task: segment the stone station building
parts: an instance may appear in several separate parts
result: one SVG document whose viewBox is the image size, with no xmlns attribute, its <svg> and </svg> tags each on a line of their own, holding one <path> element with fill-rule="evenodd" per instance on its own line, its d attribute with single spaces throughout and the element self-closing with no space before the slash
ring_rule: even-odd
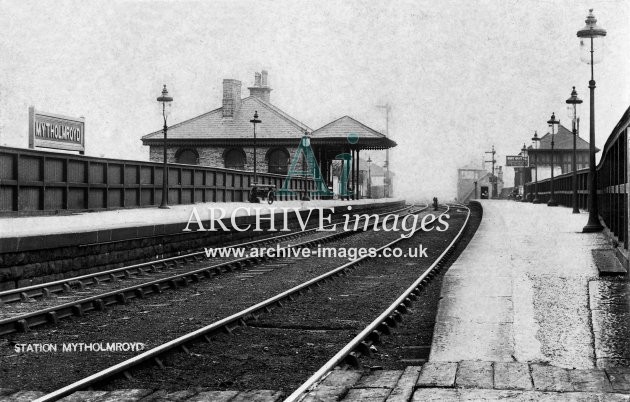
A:
<svg viewBox="0 0 630 402">
<path fill-rule="evenodd" d="M 268 84 L 268 72 L 255 73 L 253 86 L 248 87 L 249 97 L 241 98 L 241 82 L 234 79 L 223 79 L 222 107 L 168 127 L 167 150 L 168 162 L 253 171 L 254 147 L 253 126 L 250 121 L 256 112 L 261 123 L 256 125 L 256 156 L 258 173 L 286 174 L 301 138 L 306 133 L 311 134 L 311 145 L 323 176 L 329 187 L 333 184 L 332 162 L 342 153 L 352 154 L 352 167 L 350 187 L 357 188 L 359 167 L 359 155 L 361 150 L 382 150 L 394 147 L 396 143 L 381 133 L 348 116 L 344 116 L 315 130 L 284 112 L 269 102 L 272 89 Z M 163 161 L 163 131 L 159 130 L 142 137 L 143 144 L 150 146 L 150 161 Z"/>
</svg>

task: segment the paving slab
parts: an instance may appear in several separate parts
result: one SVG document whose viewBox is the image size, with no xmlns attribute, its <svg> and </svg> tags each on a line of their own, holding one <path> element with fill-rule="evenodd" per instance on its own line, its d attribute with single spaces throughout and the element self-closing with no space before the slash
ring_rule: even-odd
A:
<svg viewBox="0 0 630 402">
<path fill-rule="evenodd" d="M 268 390 L 251 390 L 253 391 L 241 392 L 234 397 L 230 402 L 274 402 L 282 400 L 284 393 L 280 391 Z"/>
<path fill-rule="evenodd" d="M 388 402 L 405 402 L 409 401 L 412 395 L 420 373 L 422 368 L 421 366 L 407 366 L 394 388 L 386 400 Z"/>
<path fill-rule="evenodd" d="M 458 391 L 459 401 L 486 401 L 509 400 L 519 400 L 522 395 L 522 393 L 518 391 L 505 390 L 483 389 L 461 389 Z"/>
<path fill-rule="evenodd" d="M 375 370 L 364 376 L 352 387 L 355 388 L 387 388 L 392 389 L 395 387 L 403 372 L 402 370 Z"/>
<path fill-rule="evenodd" d="M 326 386 L 341 386 L 350 388 L 361 378 L 363 373 L 361 371 L 353 370 L 334 370 L 322 381 L 321 385 Z"/>
<path fill-rule="evenodd" d="M 423 365 L 420 375 L 416 384 L 417 387 L 454 387 L 458 363 L 452 362 L 428 362 Z"/>
<path fill-rule="evenodd" d="M 614 391 L 623 392 L 630 392 L 630 367 L 613 367 L 605 369 L 610 381 L 612 387 Z"/>
<path fill-rule="evenodd" d="M 338 400 L 346 394 L 350 388 L 356 384 L 363 375 L 363 371 L 353 370 L 334 370 L 313 390 L 308 393 L 303 400 L 303 402 L 313 402 Z"/>
<path fill-rule="evenodd" d="M 340 400 L 347 392 L 348 388 L 346 387 L 323 385 L 319 384 L 316 388 L 305 395 L 301 402 L 319 402 L 336 401 Z"/>
<path fill-rule="evenodd" d="M 614 249 L 610 248 L 611 249 L 600 249 L 592 250 L 593 256 L 598 270 L 601 276 L 623 276 L 627 274 L 627 270 L 622 264 L 616 256 Z"/>
<path fill-rule="evenodd" d="M 613 389 L 607 376 L 604 370 L 594 369 L 586 370 L 588 369 L 578 369 L 574 370 L 569 370 L 569 377 L 575 391 L 611 392 L 614 390 Z"/>
<path fill-rule="evenodd" d="M 456 389 L 442 388 L 419 388 L 414 391 L 412 398 L 412 402 L 430 402 L 453 401 L 459 401 L 459 397 L 458 393 Z"/>
<path fill-rule="evenodd" d="M 459 367 L 457 371 L 455 386 L 463 388 L 482 388 L 493 389 L 493 371 L 492 362 L 486 361 L 463 361 L 459 363 Z"/>
<path fill-rule="evenodd" d="M 568 370 L 560 367 L 542 365 L 538 364 L 531 364 L 531 370 L 534 387 L 536 390 L 543 391 L 566 392 L 575 390 L 570 380 Z"/>
<path fill-rule="evenodd" d="M 353 388 L 348 391 L 347 395 L 343 399 L 343 401 L 348 402 L 360 402 L 364 401 L 369 402 L 384 402 L 392 390 L 388 388 Z"/>
<path fill-rule="evenodd" d="M 496 362 L 494 365 L 494 385 L 496 389 L 519 390 L 533 390 L 532 378 L 531 380 L 529 365 L 525 363 L 515 362 Z"/>
</svg>

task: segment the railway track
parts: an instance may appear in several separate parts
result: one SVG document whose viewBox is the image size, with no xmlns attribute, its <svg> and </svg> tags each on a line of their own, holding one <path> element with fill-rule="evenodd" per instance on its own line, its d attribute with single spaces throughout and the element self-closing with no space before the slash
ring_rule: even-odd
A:
<svg viewBox="0 0 630 402">
<path fill-rule="evenodd" d="M 212 342 L 212 337 L 223 332 L 231 333 L 236 327 L 243 326 L 247 320 L 254 319 L 277 306 L 281 307 L 285 302 L 294 300 L 298 296 L 337 277 L 344 276 L 350 271 L 366 263 L 371 258 L 367 256 L 347 263 L 283 292 L 211 324 L 168 342 L 53 392 L 37 400 L 48 401 L 56 400 L 77 391 L 91 387 L 117 376 L 131 377 L 131 370 L 143 365 L 153 364 L 159 367 L 164 367 L 162 360 L 165 355 L 177 350 L 189 353 L 192 345 L 199 342 Z M 370 343 L 376 341 L 399 321 L 413 298 L 415 298 L 420 290 L 442 265 L 465 228 L 470 214 L 468 209 L 465 222 L 455 238 L 436 260 L 392 305 L 361 333 L 333 359 L 320 370 L 318 376 L 314 376 L 298 390 L 301 394 L 333 367 L 342 362 L 352 364 Z M 403 239 L 399 238 L 378 248 L 379 253 L 394 246 Z"/>
<path fill-rule="evenodd" d="M 0 292 L 0 296 L 5 302 L 16 303 L 39 299 L 45 305 L 43 309 L 36 303 L 27 306 L 36 305 L 35 310 L 15 313 L 0 320 L 0 336 L 18 332 L 26 332 L 35 327 L 50 324 L 57 324 L 60 319 L 76 316 L 81 316 L 93 311 L 102 311 L 115 304 L 125 304 L 134 299 L 139 299 L 171 289 L 188 286 L 205 278 L 210 278 L 272 260 L 269 256 L 261 257 L 225 258 L 210 265 L 201 264 L 205 258 L 204 251 L 183 255 L 81 276 L 10 291 Z M 299 243 L 286 245 L 282 248 L 295 248 L 308 247 L 333 241 L 352 235 L 357 232 L 338 232 L 331 234 L 323 234 L 314 228 L 297 234 L 292 233 L 229 246 L 229 248 L 240 248 L 278 244 L 305 237 L 313 237 Z M 429 207 L 416 207 L 413 206 L 377 214 L 382 215 L 404 212 L 417 213 Z M 100 285 L 118 283 L 127 280 L 130 286 L 105 289 L 99 289 Z M 50 298 L 50 295 L 65 294 L 63 297 Z"/>
<path fill-rule="evenodd" d="M 450 244 L 427 270 L 413 283 L 386 309 L 308 379 L 290 395 L 286 398 L 284 402 L 297 402 L 304 398 L 309 390 L 313 389 L 322 379 L 337 367 L 346 368 L 359 366 L 359 358 L 363 355 L 371 355 L 370 347 L 380 342 L 381 337 L 390 333 L 402 320 L 402 316 L 407 313 L 408 309 L 421 293 L 422 289 L 437 272 L 453 251 L 455 245 L 460 240 L 470 218 L 470 209 L 462 205 L 455 205 L 459 208 L 464 208 L 468 210 L 466 221 Z"/>
</svg>

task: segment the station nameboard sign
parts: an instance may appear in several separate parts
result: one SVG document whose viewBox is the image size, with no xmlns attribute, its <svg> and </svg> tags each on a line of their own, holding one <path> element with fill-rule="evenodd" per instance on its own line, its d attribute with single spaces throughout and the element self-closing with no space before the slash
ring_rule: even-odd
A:
<svg viewBox="0 0 630 402">
<path fill-rule="evenodd" d="M 85 150 L 85 119 L 65 116 L 44 112 L 36 111 L 34 107 L 29 107 L 29 148 L 40 147 L 75 151 L 79 151 L 82 155 Z"/>
<path fill-rule="evenodd" d="M 526 156 L 506 156 L 506 166 L 511 167 L 528 167 L 529 165 L 529 158 Z"/>
</svg>

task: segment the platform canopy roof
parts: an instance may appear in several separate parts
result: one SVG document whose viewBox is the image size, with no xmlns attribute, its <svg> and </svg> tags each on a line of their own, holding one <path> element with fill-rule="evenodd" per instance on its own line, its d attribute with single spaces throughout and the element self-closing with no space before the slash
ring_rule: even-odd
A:
<svg viewBox="0 0 630 402">
<path fill-rule="evenodd" d="M 223 106 L 193 118 L 178 123 L 168 127 L 168 143 L 174 145 L 249 145 L 253 143 L 253 126 L 250 121 L 256 111 L 261 122 L 256 125 L 256 135 L 259 145 L 286 145 L 290 146 L 298 144 L 305 131 L 312 133 L 312 143 L 317 146 L 328 145 L 347 145 L 355 149 L 384 149 L 393 147 L 397 144 L 390 140 L 384 135 L 347 116 L 338 119 L 314 131 L 310 127 L 289 115 L 270 103 L 254 96 L 250 96 L 241 100 L 240 108 L 236 111 L 233 117 L 227 118 L 223 117 Z M 159 130 L 143 136 L 142 140 L 144 145 L 161 145 L 163 140 L 163 131 Z M 359 139 L 354 144 L 348 143 L 348 136 L 352 133 L 352 137 Z"/>
<path fill-rule="evenodd" d="M 366 149 L 388 149 L 396 146 L 396 143 L 383 134 L 348 116 L 344 116 L 331 122 L 316 130 L 312 134 L 313 144 L 347 145 L 351 148 Z"/>
</svg>

